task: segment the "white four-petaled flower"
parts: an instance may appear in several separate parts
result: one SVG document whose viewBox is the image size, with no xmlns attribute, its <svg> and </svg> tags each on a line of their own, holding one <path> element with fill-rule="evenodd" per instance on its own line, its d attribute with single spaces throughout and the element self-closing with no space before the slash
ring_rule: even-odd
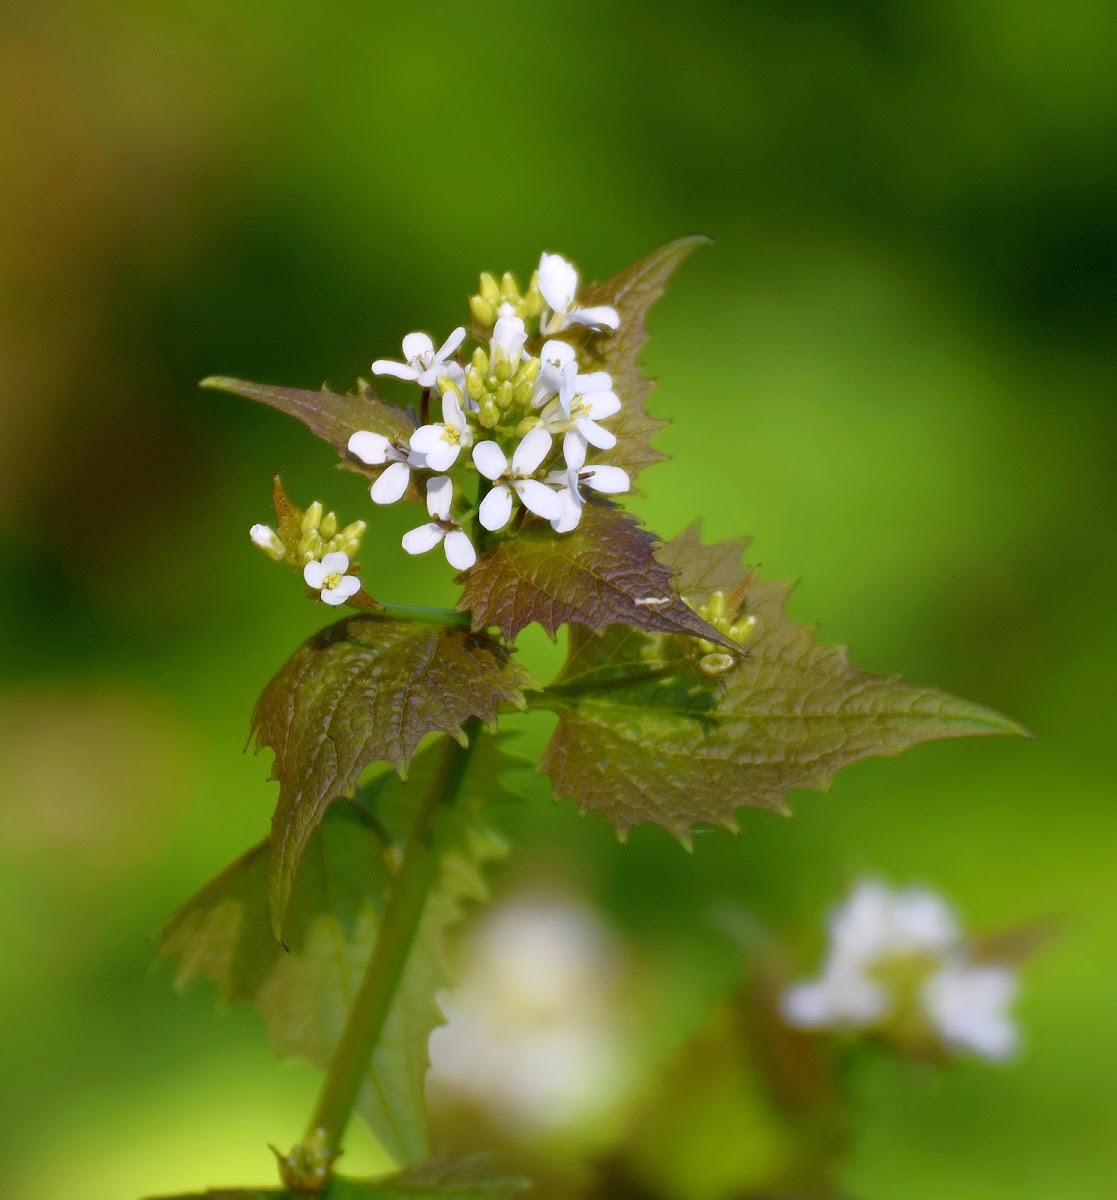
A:
<svg viewBox="0 0 1117 1200">
<path fill-rule="evenodd" d="M 438 476 L 429 480 L 427 484 L 427 505 L 432 521 L 409 531 L 402 538 L 402 547 L 408 554 L 417 555 L 429 551 L 442 542 L 448 563 L 458 570 L 467 570 L 476 562 L 476 552 L 468 536 L 450 516 L 450 510 L 453 497 L 453 482 L 448 476 Z"/>
<path fill-rule="evenodd" d="M 423 425 L 413 433 L 410 440 L 411 449 L 424 456 L 426 466 L 435 471 L 446 471 L 456 462 L 461 450 L 472 445 L 473 435 L 458 398 L 453 392 L 447 392 L 442 397 L 443 423 Z"/>
<path fill-rule="evenodd" d="M 514 368 L 519 366 L 524 356 L 523 352 L 527 337 L 526 327 L 523 319 L 516 315 L 510 306 L 502 306 L 500 314 L 495 324 L 490 344 L 491 358 L 494 363 L 502 356 L 508 360 Z"/>
<path fill-rule="evenodd" d="M 463 369 L 451 357 L 465 338 L 467 329 L 460 327 L 453 331 L 442 346 L 436 351 L 432 340 L 427 333 L 417 332 L 406 335 L 403 340 L 402 347 L 405 363 L 392 360 L 376 360 L 372 365 L 372 371 L 378 375 L 388 375 L 418 383 L 421 388 L 432 388 L 440 377 L 450 377 L 457 382 L 459 374 L 464 378 Z"/>
<path fill-rule="evenodd" d="M 561 516 L 562 507 L 557 493 L 544 483 L 530 477 L 538 470 L 551 448 L 551 434 L 539 425 L 528 432 L 514 451 L 510 462 L 496 441 L 483 441 L 474 448 L 473 459 L 480 473 L 496 484 L 482 500 L 478 512 L 478 518 L 483 527 L 492 531 L 502 529 L 510 520 L 514 493 L 528 510 L 552 522 Z"/>
<path fill-rule="evenodd" d="M 564 456 L 569 467 L 579 467 L 584 463 L 587 443 L 599 449 L 610 449 L 616 445 L 616 436 L 598 423 L 616 414 L 621 408 L 621 402 L 612 390 L 611 376 L 605 372 L 578 373 L 572 366 L 565 367 L 559 394 L 559 405 L 570 427 L 564 437 Z"/>
<path fill-rule="evenodd" d="M 358 577 L 347 574 L 350 564 L 348 556 L 342 552 L 333 552 L 325 555 L 321 560 L 312 560 L 305 565 L 303 575 L 306 584 L 313 589 L 321 591 L 321 599 L 326 603 L 335 606 L 343 603 L 361 589 L 361 582 Z"/>
<path fill-rule="evenodd" d="M 539 268 L 539 289 L 547 306 L 541 318 L 541 332 L 545 334 L 556 333 L 572 324 L 576 324 L 601 329 L 617 330 L 620 322 L 616 309 L 610 306 L 581 307 L 574 304 L 578 286 L 578 274 L 576 268 L 562 256 L 544 252 L 541 257 Z"/>
<path fill-rule="evenodd" d="M 357 431 L 349 439 L 348 450 L 367 465 L 378 465 L 389 464 L 371 486 L 370 495 L 374 502 L 385 505 L 395 503 L 404 495 L 408 487 L 412 467 L 423 467 L 427 465 L 424 456 L 413 450 L 406 452 L 384 436 L 370 431 Z"/>
<path fill-rule="evenodd" d="M 579 488 L 584 485 L 604 494 L 622 494 L 630 489 L 630 478 L 623 469 L 608 465 L 596 465 L 581 469 L 568 467 L 565 471 L 554 471 L 548 475 L 547 482 L 556 486 L 561 507 L 561 511 L 557 518 L 551 520 L 552 528 L 557 532 L 563 533 L 572 531 L 580 522 L 585 501 Z"/>
<path fill-rule="evenodd" d="M 919 887 L 893 891 L 876 881 L 862 881 L 829 919 L 830 946 L 819 979 L 790 986 L 781 996 L 781 1013 L 790 1024 L 805 1028 L 858 1028 L 887 1030 L 890 1017 L 912 1003 L 929 1033 L 951 1049 L 969 1050 L 992 1060 L 1011 1056 L 1018 1044 L 1018 1034 L 1007 1009 L 1015 993 L 1015 975 L 1008 967 L 974 964 L 969 958 L 956 918 L 944 898 Z"/>
</svg>

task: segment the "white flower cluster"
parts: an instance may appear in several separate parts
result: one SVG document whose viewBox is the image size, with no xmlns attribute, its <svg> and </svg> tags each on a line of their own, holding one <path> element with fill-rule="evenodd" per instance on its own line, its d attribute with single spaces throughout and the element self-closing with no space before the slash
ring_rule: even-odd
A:
<svg viewBox="0 0 1117 1200">
<path fill-rule="evenodd" d="M 465 362 L 456 356 L 467 336 L 464 326 L 455 330 L 438 350 L 427 333 L 412 333 L 403 339 L 404 362 L 377 359 L 371 370 L 416 383 L 423 389 L 424 407 L 436 395 L 442 420 L 419 426 L 404 445 L 369 430 L 356 430 L 348 441 L 349 452 L 366 465 L 385 467 L 371 487 L 371 498 L 378 504 L 393 504 L 407 493 L 415 471 L 424 477 L 429 522 L 405 534 L 402 547 L 410 554 L 421 554 L 441 544 L 451 566 L 465 571 L 476 562 L 476 551 L 460 520 L 472 503 L 460 495 L 451 472 L 477 472 L 481 492 L 475 518 L 484 529 L 495 532 L 507 527 L 517 506 L 546 521 L 560 534 L 578 527 L 588 489 L 609 495 L 629 491 L 630 480 L 623 468 L 587 458 L 616 446 L 616 436 L 604 424 L 622 408 L 608 372 L 580 372 L 574 345 L 555 336 L 574 326 L 615 332 L 620 318 L 611 306 L 577 306 L 577 270 L 561 256 L 544 253 L 525 299 L 508 275 L 502 292 L 491 277 L 482 277 L 482 295 L 474 298 L 473 312 L 493 313 L 492 334 Z M 533 338 L 540 351 L 536 357 L 527 348 Z"/>
<path fill-rule="evenodd" d="M 972 963 L 953 911 L 943 898 L 921 887 L 893 891 L 877 881 L 860 881 L 844 904 L 829 917 L 830 944 L 819 979 L 790 986 L 781 997 L 781 1014 L 790 1024 L 807 1029 L 837 1028 L 875 1030 L 903 1039 L 934 1040 L 954 1051 L 969 1051 L 994 1061 L 1010 1057 L 1018 1049 L 1018 1033 L 1008 1011 L 1016 989 L 1016 973 L 1005 966 Z"/>
</svg>

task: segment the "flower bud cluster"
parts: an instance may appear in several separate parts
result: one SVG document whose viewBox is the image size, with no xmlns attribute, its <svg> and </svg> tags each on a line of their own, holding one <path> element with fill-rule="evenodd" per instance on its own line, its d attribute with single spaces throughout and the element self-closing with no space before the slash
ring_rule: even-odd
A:
<svg viewBox="0 0 1117 1200">
<path fill-rule="evenodd" d="M 474 326 L 482 336 L 465 356 L 466 328 L 457 328 L 438 350 L 427 333 L 411 333 L 403 340 L 404 361 L 376 360 L 372 371 L 417 383 L 423 390 L 423 410 L 437 402 L 441 420 L 423 423 L 404 444 L 368 430 L 355 430 L 347 443 L 350 453 L 367 465 L 383 468 L 370 489 L 375 503 L 392 504 L 407 495 L 417 471 L 424 488 L 430 521 L 404 535 L 403 549 L 415 555 L 441 545 L 451 565 L 462 571 L 476 562 L 476 549 L 462 522 L 469 515 L 486 531 L 497 532 L 531 515 L 548 522 L 556 533 L 570 532 L 579 525 L 588 490 L 615 495 L 630 490 L 630 479 L 622 468 L 602 461 L 598 452 L 612 450 L 618 439 L 606 425 L 623 408 L 608 372 L 581 372 L 574 344 L 552 336 L 575 325 L 601 334 L 619 328 L 618 312 L 609 306 L 580 307 L 576 302 L 578 276 L 574 266 L 557 255 L 545 254 L 524 293 L 513 275 L 482 275 L 478 294 L 469 299 Z"/>
<path fill-rule="evenodd" d="M 759 617 L 754 613 L 741 613 L 748 589 L 747 582 L 745 586 L 729 594 L 721 590 L 714 591 L 704 602 L 692 606 L 705 621 L 740 644 L 744 644 L 757 634 L 760 624 Z M 700 654 L 699 666 L 708 675 L 719 675 L 732 668 L 738 660 L 716 644 L 706 639 L 697 639 L 697 648 Z"/>
<path fill-rule="evenodd" d="M 274 561 L 282 562 L 301 573 L 309 587 L 321 591 L 322 599 L 329 604 L 340 604 L 361 590 L 361 581 L 350 573 L 352 559 L 358 553 L 368 523 L 358 520 L 340 529 L 335 512 L 327 512 L 319 501 L 314 501 L 298 516 L 298 510 L 280 522 L 285 537 L 265 524 L 255 524 L 250 531 L 251 541 Z"/>
</svg>

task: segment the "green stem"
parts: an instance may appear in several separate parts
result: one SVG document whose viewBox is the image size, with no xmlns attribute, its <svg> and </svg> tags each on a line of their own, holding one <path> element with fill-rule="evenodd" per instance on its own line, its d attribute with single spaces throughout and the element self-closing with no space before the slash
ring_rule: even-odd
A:
<svg viewBox="0 0 1117 1200">
<path fill-rule="evenodd" d="M 404 971 L 439 868 L 439 817 L 454 801 L 461 786 L 473 746 L 481 734 L 480 722 L 472 721 L 465 726 L 469 742 L 465 748 L 447 736 L 429 792 L 422 798 L 384 914 L 380 934 L 336 1049 L 304 1137 L 303 1148 L 313 1147 L 314 1158 L 327 1169 L 325 1178 L 315 1177 L 315 1191 L 324 1189 L 330 1165 L 340 1151 L 342 1139 Z"/>
<path fill-rule="evenodd" d="M 406 620 L 446 626 L 470 625 L 470 617 L 468 613 L 441 608 L 403 604 L 384 603 L 374 613 L 391 619 Z"/>
</svg>

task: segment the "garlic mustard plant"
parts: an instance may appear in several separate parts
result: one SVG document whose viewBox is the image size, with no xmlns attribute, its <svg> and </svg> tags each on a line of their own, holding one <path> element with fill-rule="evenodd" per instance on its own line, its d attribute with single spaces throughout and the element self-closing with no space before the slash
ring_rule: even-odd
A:
<svg viewBox="0 0 1117 1200">
<path fill-rule="evenodd" d="M 843 648 L 823 645 L 784 609 L 789 586 L 742 563 L 744 541 L 703 542 L 695 524 L 663 540 L 623 506 L 644 473 L 665 457 L 652 444 L 664 421 L 648 410 L 652 386 L 640 367 L 649 313 L 674 271 L 704 239 L 687 237 L 659 249 L 602 283 L 587 285 L 567 258 L 545 252 L 524 286 L 513 272 L 482 274 L 461 324 L 440 344 L 422 331 L 403 336 L 402 359 L 375 358 L 372 375 L 392 378 L 402 402 L 390 402 L 363 379 L 348 393 L 254 383 L 222 376 L 202 382 L 294 416 L 365 483 L 358 518 L 345 525 L 318 499 L 301 508 L 273 478 L 274 519 L 252 525 L 249 539 L 266 559 L 290 571 L 309 600 L 339 611 L 283 663 L 263 689 L 250 720 L 256 747 L 269 749 L 279 794 L 267 836 L 187 901 L 164 928 L 160 952 L 175 962 L 178 983 L 209 978 L 224 1002 L 255 1005 L 280 1056 L 306 1058 L 324 1073 L 302 1140 L 277 1156 L 282 1190 L 217 1193 L 229 1197 L 514 1197 L 523 1181 L 492 1174 L 479 1160 L 435 1158 L 425 1087 L 428 1041 L 437 1022 L 434 994 L 447 986 L 445 942 L 467 906 L 486 898 L 486 871 L 510 851 L 497 829 L 502 801 L 521 795 L 526 766 L 538 765 L 556 799 L 602 816 L 623 839 L 636 824 L 655 823 L 686 848 L 697 830 L 735 832 L 755 808 L 788 814 L 791 791 L 825 788 L 836 770 L 870 755 L 893 755 L 926 740 L 1022 732 L 1010 719 L 942 691 L 855 669 Z M 807 1028 L 824 1038 L 852 1028 L 879 1033 L 898 1054 L 923 1054 L 928 1044 L 1000 1059 L 1014 1050 L 1013 970 L 970 953 L 947 906 L 933 895 L 864 884 L 831 922 L 832 944 L 821 977 L 750 1008 L 749 1021 L 779 1020 L 782 1033 L 769 1038 L 776 1058 Z M 455 575 L 452 607 L 404 605 L 384 595 L 385 583 L 408 558 L 440 548 Z M 585 1090 L 547 1046 L 524 1038 L 500 1044 L 496 1073 L 556 1072 L 532 1091 L 546 1107 Z M 384 1180 L 341 1180 L 334 1171 L 354 1114 L 367 1125 L 396 1171 Z M 522 659 L 517 636 L 530 624 L 564 640 L 565 661 L 553 679 L 539 680 Z M 394 503 L 415 506 L 417 523 L 362 566 L 363 538 Z M 537 765 L 514 750 L 520 715 L 542 711 L 552 726 Z M 792 1194 L 779 1180 L 754 1178 L 739 1194 Z M 812 1165 L 828 1160 L 840 1138 L 799 1148 Z M 379 575 L 387 553 L 401 555 L 393 571 Z"/>
</svg>

